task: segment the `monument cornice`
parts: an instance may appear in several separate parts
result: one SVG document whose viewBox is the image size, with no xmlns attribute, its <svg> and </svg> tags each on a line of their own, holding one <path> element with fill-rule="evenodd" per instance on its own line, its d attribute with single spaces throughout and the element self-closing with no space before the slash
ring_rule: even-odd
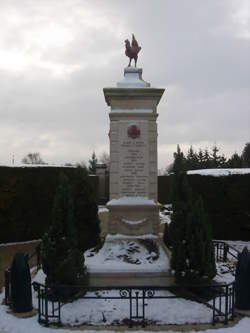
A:
<svg viewBox="0 0 250 333">
<path fill-rule="evenodd" d="M 133 117 L 133 119 L 144 119 L 154 120 L 158 117 L 158 113 L 153 113 L 155 112 L 150 113 L 142 112 L 136 112 L 133 110 L 132 109 L 130 113 L 129 111 L 124 112 L 120 112 L 122 111 L 117 112 L 114 110 L 112 110 L 109 114 L 110 119 L 117 120 L 123 118 L 127 119 L 126 118 L 130 119 L 132 115 Z"/>
<path fill-rule="evenodd" d="M 157 106 L 165 90 L 164 88 L 126 88 L 106 87 L 108 88 L 103 88 L 104 96 L 105 96 L 105 100 L 108 106 L 111 106 L 112 102 L 112 100 L 127 100 L 146 99 L 155 100 Z"/>
</svg>

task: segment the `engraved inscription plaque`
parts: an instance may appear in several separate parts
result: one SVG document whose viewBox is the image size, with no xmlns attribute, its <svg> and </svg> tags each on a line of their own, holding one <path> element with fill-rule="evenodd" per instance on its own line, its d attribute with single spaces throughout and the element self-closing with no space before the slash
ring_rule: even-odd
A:
<svg viewBox="0 0 250 333">
<path fill-rule="evenodd" d="M 145 121 L 138 121 L 135 125 L 125 121 L 120 125 L 119 142 L 120 140 L 119 164 L 119 173 L 120 175 L 119 180 L 120 196 L 133 196 L 148 197 L 148 181 L 149 177 L 148 154 L 148 137 L 147 133 L 148 129 L 148 123 Z M 131 126 L 135 126 L 140 131 L 140 135 L 135 138 L 128 135 L 128 128 L 131 128 Z"/>
</svg>

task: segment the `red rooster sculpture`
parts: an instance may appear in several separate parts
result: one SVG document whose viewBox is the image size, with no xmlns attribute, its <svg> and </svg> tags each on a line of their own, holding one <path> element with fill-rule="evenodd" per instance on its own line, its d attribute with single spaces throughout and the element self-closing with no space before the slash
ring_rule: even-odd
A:
<svg viewBox="0 0 250 333">
<path fill-rule="evenodd" d="M 129 67 L 131 66 L 131 62 L 133 58 L 135 62 L 135 67 L 136 67 L 138 56 L 139 51 L 140 53 L 141 48 L 138 44 L 137 40 L 135 38 L 134 34 L 132 34 L 132 41 L 131 46 L 128 39 L 125 40 L 125 54 L 130 60 L 128 66 Z"/>
</svg>

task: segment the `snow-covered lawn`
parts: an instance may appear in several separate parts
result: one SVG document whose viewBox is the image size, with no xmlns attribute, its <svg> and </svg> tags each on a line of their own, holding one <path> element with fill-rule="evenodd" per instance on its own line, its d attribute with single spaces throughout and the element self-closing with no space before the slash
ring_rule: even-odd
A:
<svg viewBox="0 0 250 333">
<path fill-rule="evenodd" d="M 59 333 L 69 333 L 73 330 L 58 328 L 60 329 L 47 328 L 40 325 L 37 321 L 37 316 L 29 318 L 23 319 L 17 318 L 8 312 L 8 307 L 4 305 L 0 305 L 0 333 L 50 333 L 54 332 Z M 250 326 L 250 318 L 244 318 L 233 327 L 224 327 L 220 329 L 210 329 L 203 331 L 195 331 L 196 332 L 213 333 L 248 333 Z M 167 314 L 168 312 L 173 318 L 183 318 L 193 312 L 187 309 L 191 304 L 186 303 L 186 309 L 183 304 L 181 308 L 177 307 L 180 305 L 175 303 L 176 300 L 172 300 L 168 307 L 161 308 L 161 312 L 162 311 Z M 68 308 L 65 307 L 63 314 L 65 321 L 73 321 L 74 317 L 77 312 L 81 315 L 86 309 L 83 304 L 78 301 L 78 306 L 73 310 L 73 303 L 67 306 Z M 111 332 L 104 325 L 102 332 L 107 333 Z M 156 308 L 148 315 L 153 318 L 153 315 L 156 314 Z M 105 303 L 105 309 L 113 310 L 111 306 Z M 195 316 L 199 316 L 199 314 L 203 311 L 195 309 L 196 313 Z M 85 328 L 84 333 L 92 333 L 96 330 L 86 330 Z M 74 330 L 73 333 L 78 333 L 82 332 L 82 330 Z M 3 296 L 3 292 L 0 296 L 0 303 L 2 302 Z M 98 318 L 98 314 L 97 316 L 93 311 L 92 316 Z M 145 332 L 142 330 L 135 329 L 140 333 Z M 131 332 L 132 331 L 121 330 L 125 333 Z M 97 305 L 97 310 L 100 309 L 101 305 Z M 107 318 L 109 319 L 110 313 L 107 312 Z M 174 331 L 168 331 L 168 333 L 174 333 Z M 158 325 L 159 332 L 162 332 L 160 328 Z M 151 332 L 147 329 L 147 333 Z M 190 333 L 195 333 L 191 330 Z"/>
</svg>

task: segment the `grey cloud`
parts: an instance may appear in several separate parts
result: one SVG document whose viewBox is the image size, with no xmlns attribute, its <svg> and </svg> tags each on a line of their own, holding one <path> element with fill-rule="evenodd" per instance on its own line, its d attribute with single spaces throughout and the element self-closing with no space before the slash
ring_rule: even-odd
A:
<svg viewBox="0 0 250 333">
<path fill-rule="evenodd" d="M 147 1 L 139 0 L 131 2 L 94 0 L 90 1 L 69 0 L 57 1 L 2 1 L 0 17 L 3 23 L 0 44 L 2 50 L 18 49 L 29 57 L 33 57 L 35 62 L 17 71 L 2 70 L 0 78 L 0 163 L 8 160 L 12 152 L 21 157 L 29 151 L 36 150 L 44 154 L 44 159 L 53 162 L 87 159 L 94 148 L 97 152 L 108 149 L 108 108 L 104 100 L 102 89 L 106 86 L 113 86 L 123 76 L 123 68 L 128 64 L 124 52 L 124 39 L 130 37 L 133 31 L 142 47 L 138 63 L 143 69 L 143 78 L 154 86 L 166 87 L 166 91 L 159 106 L 159 166 L 163 167 L 172 161 L 172 154 L 178 142 L 185 147 L 192 143 L 197 146 L 217 142 L 226 153 L 232 153 L 236 148 L 241 151 L 245 142 L 249 140 L 250 125 L 249 114 L 250 77 L 249 64 L 250 46 L 249 39 L 238 37 L 238 26 L 232 18 L 237 8 L 234 1 L 212 1 L 202 2 L 198 0 L 186 1 Z M 65 45 L 51 43 L 50 47 L 42 48 L 38 41 L 30 40 L 28 35 L 34 31 L 41 31 L 50 23 L 57 24 L 67 30 L 71 37 Z M 84 11 L 88 11 L 92 21 L 86 23 Z M 52 67 L 59 66 L 63 72 L 60 76 Z M 11 12 L 19 15 L 19 20 L 10 19 Z"/>
</svg>

